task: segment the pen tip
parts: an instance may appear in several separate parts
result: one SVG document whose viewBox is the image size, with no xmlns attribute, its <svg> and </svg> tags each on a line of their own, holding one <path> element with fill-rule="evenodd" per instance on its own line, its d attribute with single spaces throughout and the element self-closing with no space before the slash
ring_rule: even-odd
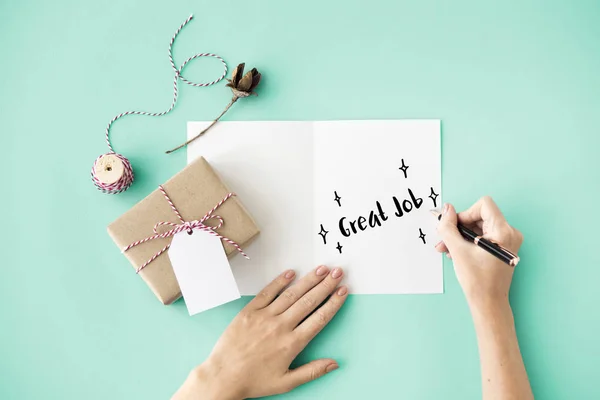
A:
<svg viewBox="0 0 600 400">
<path fill-rule="evenodd" d="M 440 211 L 436 209 L 432 209 L 431 211 L 430 209 L 430 213 L 436 217 L 438 217 L 442 214 L 441 213 Z"/>
</svg>

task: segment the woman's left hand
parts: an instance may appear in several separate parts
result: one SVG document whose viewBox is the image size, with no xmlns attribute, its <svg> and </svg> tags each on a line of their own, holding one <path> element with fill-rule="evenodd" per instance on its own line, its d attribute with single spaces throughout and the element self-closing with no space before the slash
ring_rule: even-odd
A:
<svg viewBox="0 0 600 400">
<path fill-rule="evenodd" d="M 331 320 L 346 300 L 348 291 L 344 286 L 338 287 L 343 275 L 341 267 L 330 270 L 324 266 L 320 266 L 291 286 L 286 289 L 296 275 L 292 270 L 283 273 L 260 292 L 235 318 L 217 343 L 212 353 L 204 363 L 194 369 L 180 390 L 174 395 L 173 400 L 209 399 L 214 400 L 235 400 L 273 395 L 287 392 L 300 385 L 318 378 L 338 368 L 338 364 L 333 359 L 318 359 L 295 369 L 290 369 L 291 363 L 306 346 Z"/>
</svg>

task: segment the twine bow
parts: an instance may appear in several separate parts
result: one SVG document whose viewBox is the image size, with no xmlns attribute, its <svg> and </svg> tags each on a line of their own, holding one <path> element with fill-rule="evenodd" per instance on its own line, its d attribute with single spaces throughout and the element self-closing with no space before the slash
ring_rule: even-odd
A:
<svg viewBox="0 0 600 400">
<path fill-rule="evenodd" d="M 181 232 L 186 231 L 190 234 L 195 230 L 203 231 L 216 236 L 223 241 L 233 245 L 245 258 L 250 259 L 236 242 L 216 232 L 224 223 L 224 219 L 220 216 L 212 214 L 231 197 L 236 195 L 230 192 L 199 220 L 185 221 L 161 185 L 159 189 L 180 221 L 179 224 L 166 221 L 162 221 L 155 224 L 153 229 L 154 235 L 145 238 L 132 243 L 122 249 L 123 253 L 138 245 L 157 239 L 171 237 Z M 168 244 L 154 255 L 146 262 L 136 269 L 136 273 L 138 273 L 162 254 L 169 249 L 170 244 Z M 218 225 L 213 227 L 205 224 L 212 219 L 219 221 Z M 162 233 L 158 233 L 161 226 L 169 226 L 172 228 Z"/>
</svg>

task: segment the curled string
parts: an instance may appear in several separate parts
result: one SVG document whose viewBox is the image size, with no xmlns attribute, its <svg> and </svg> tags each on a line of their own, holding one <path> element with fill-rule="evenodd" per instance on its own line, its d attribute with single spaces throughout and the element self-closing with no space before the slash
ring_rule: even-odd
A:
<svg viewBox="0 0 600 400">
<path fill-rule="evenodd" d="M 111 144 L 109 135 L 111 126 L 115 121 L 124 116 L 133 114 L 138 115 L 143 115 L 155 117 L 166 115 L 174 109 L 178 98 L 178 80 L 195 87 L 205 87 L 213 85 L 222 80 L 227 75 L 227 65 L 223 58 L 214 53 L 199 53 L 192 56 L 185 60 L 181 66 L 177 68 L 174 61 L 172 53 L 172 49 L 175 39 L 184 27 L 193 19 L 193 15 L 190 15 L 178 28 L 172 37 L 169 44 L 168 53 L 170 63 L 175 73 L 173 83 L 173 97 L 171 105 L 167 110 L 158 113 L 154 113 L 143 111 L 129 111 L 116 115 L 107 125 L 105 133 L 105 139 L 111 154 L 115 152 Z M 217 58 L 222 64 L 224 69 L 222 75 L 218 78 L 210 82 L 204 83 L 195 83 L 183 77 L 182 71 L 189 62 L 200 57 L 210 57 Z"/>
</svg>

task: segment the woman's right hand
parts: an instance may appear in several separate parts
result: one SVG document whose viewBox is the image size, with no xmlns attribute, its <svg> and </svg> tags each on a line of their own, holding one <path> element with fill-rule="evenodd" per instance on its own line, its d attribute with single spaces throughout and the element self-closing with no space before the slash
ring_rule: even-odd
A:
<svg viewBox="0 0 600 400">
<path fill-rule="evenodd" d="M 445 203 L 438 227 L 438 231 L 443 240 L 436 245 L 436 250 L 446 253 L 453 260 L 456 274 L 470 306 L 508 305 L 508 296 L 514 269 L 474 244 L 465 240 L 460 234 L 457 228 L 457 222 L 473 230 L 484 237 L 500 244 L 516 255 L 523 241 L 523 235 L 516 229 L 510 226 L 493 200 L 487 196 L 482 198 L 467 210 L 457 214 L 453 206 Z"/>
<path fill-rule="evenodd" d="M 498 399 L 534 399 L 521 355 L 515 329 L 513 314 L 508 299 L 514 268 L 506 264 L 471 242 L 464 240 L 457 228 L 458 222 L 486 238 L 494 241 L 516 254 L 522 244 L 523 236 L 519 231 L 509 225 L 493 200 L 489 197 L 484 197 L 466 211 L 457 214 L 453 206 L 445 203 L 438 229 L 443 241 L 435 245 L 438 251 L 447 253 L 454 263 L 455 272 L 465 294 L 471 310 L 476 331 L 481 362 L 482 393 L 485 400 Z"/>
</svg>

